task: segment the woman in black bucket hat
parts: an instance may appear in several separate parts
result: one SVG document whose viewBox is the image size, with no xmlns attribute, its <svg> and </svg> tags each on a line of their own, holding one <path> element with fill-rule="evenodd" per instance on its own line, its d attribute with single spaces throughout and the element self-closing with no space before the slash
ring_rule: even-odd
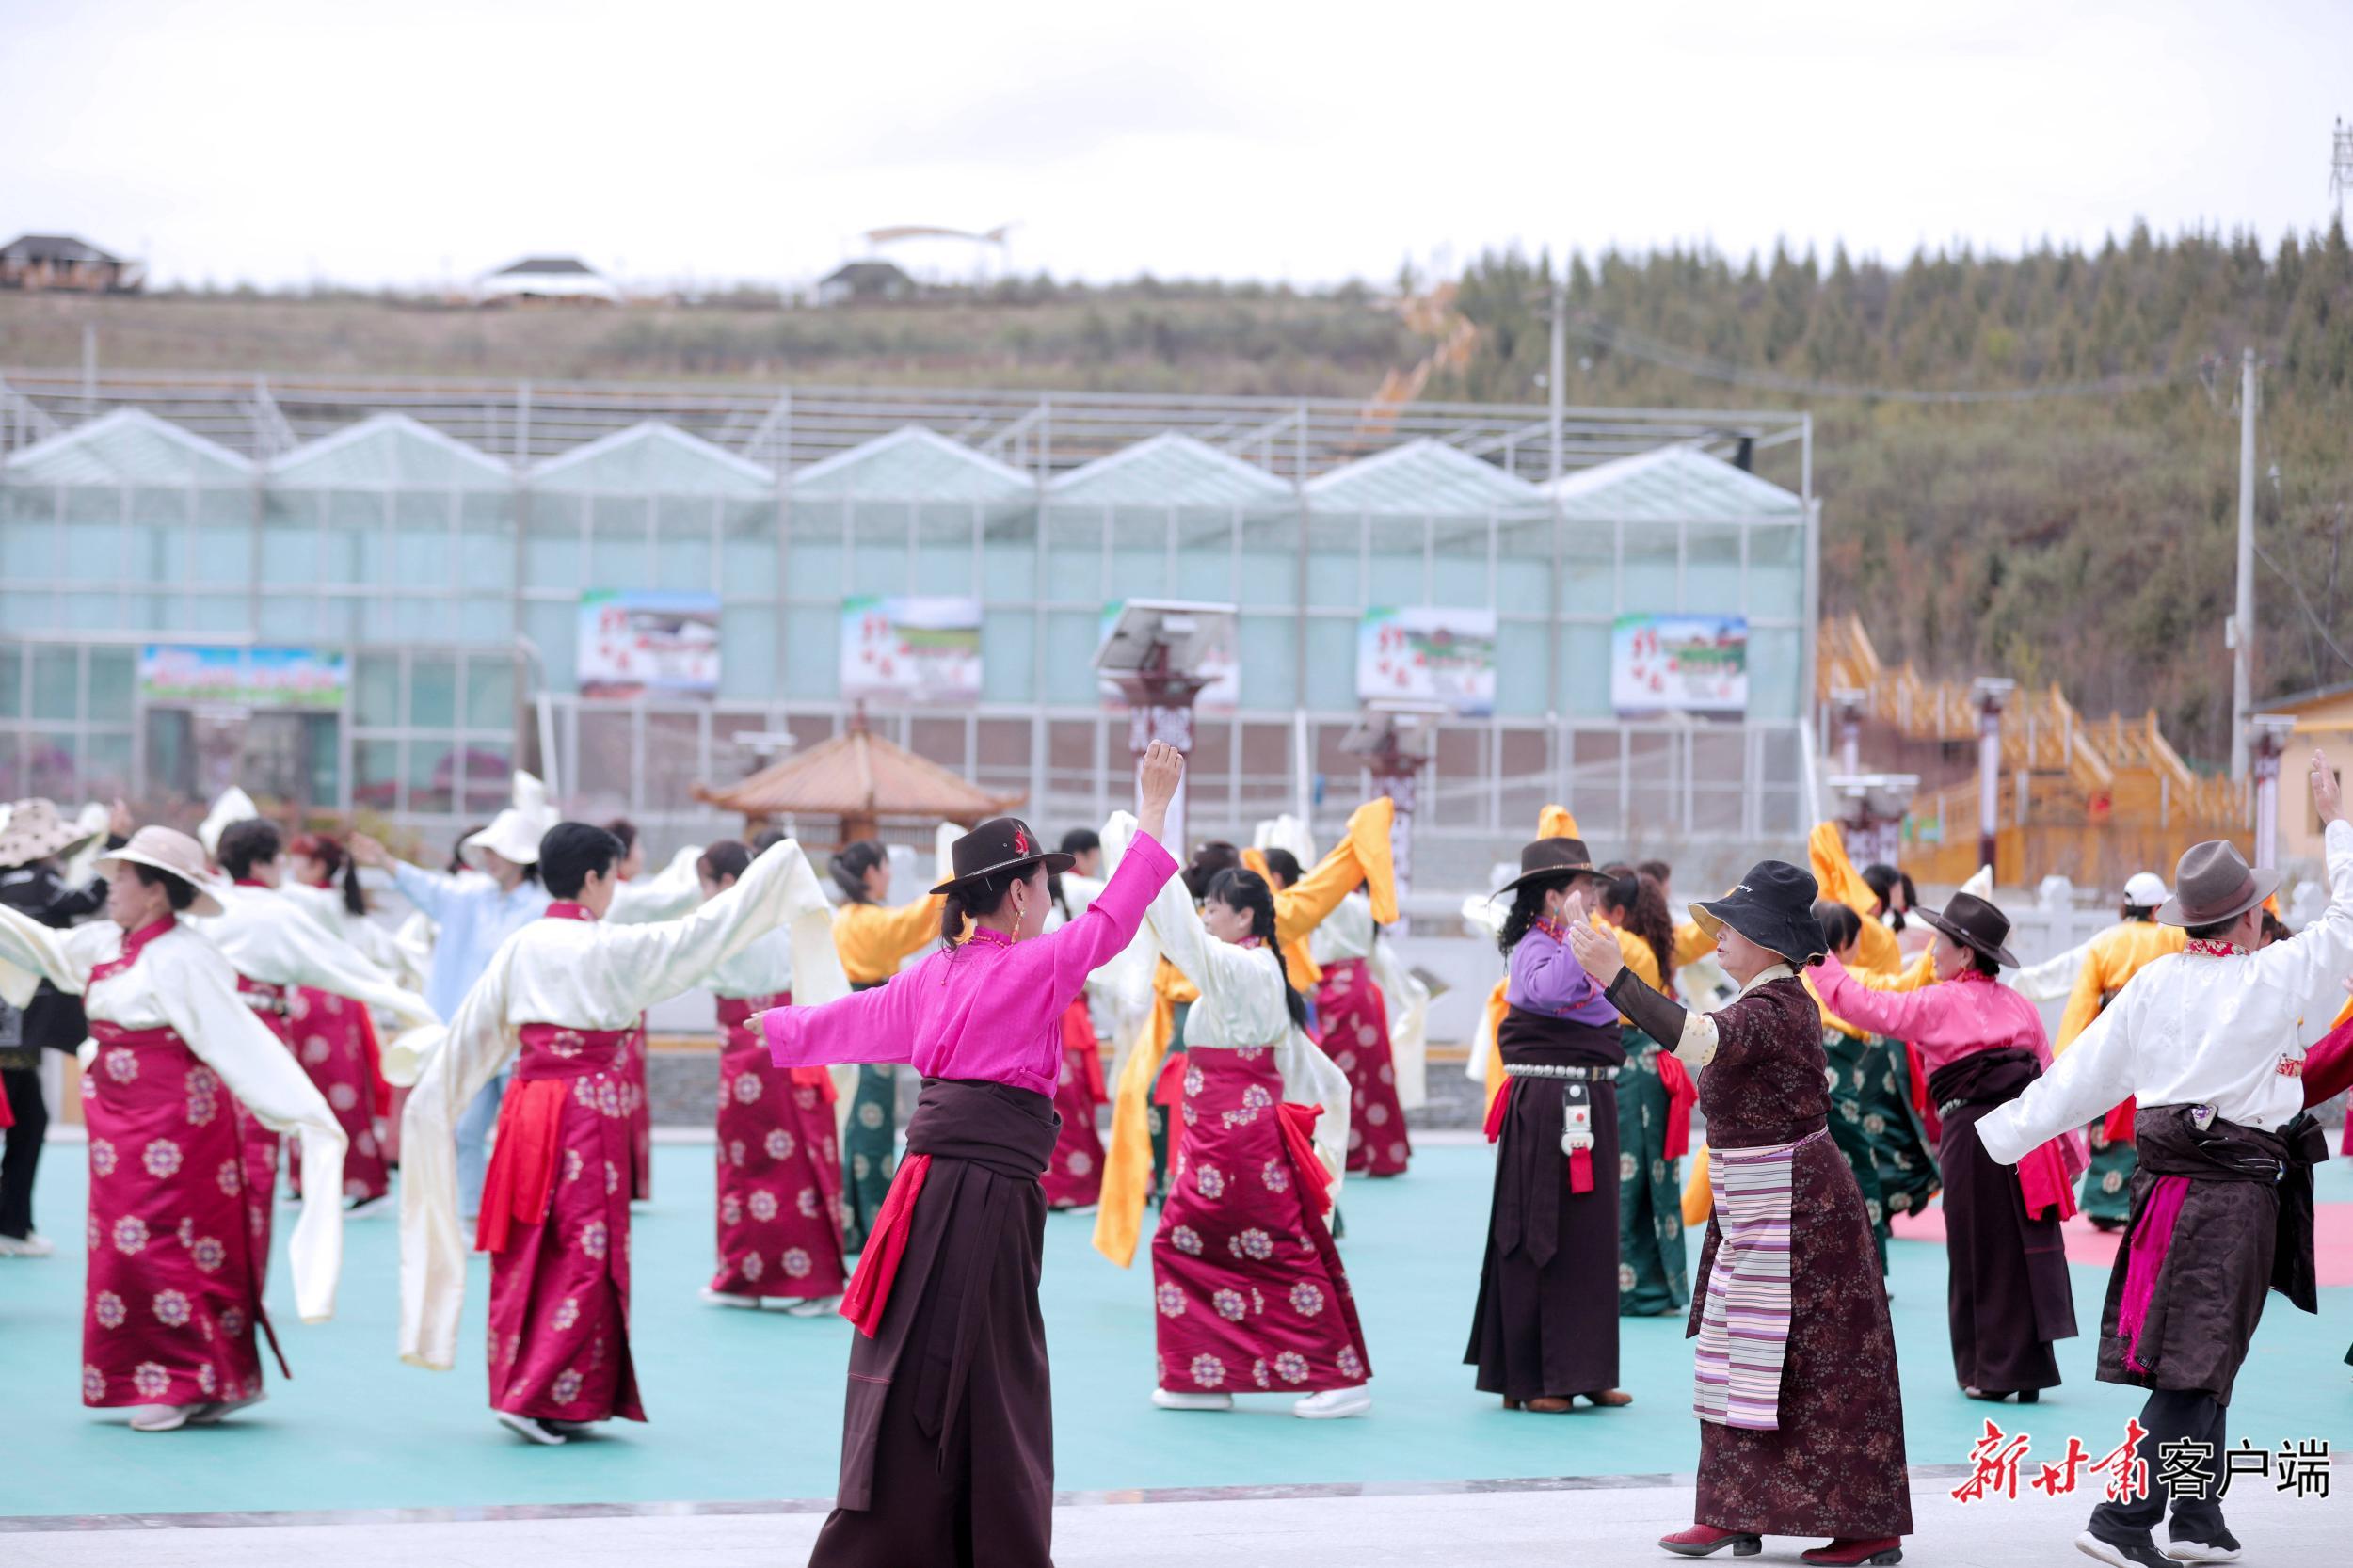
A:
<svg viewBox="0 0 2353 1568">
<path fill-rule="evenodd" d="M 1969 893 L 1956 893 L 1942 910 L 1915 908 L 1913 915 L 1937 933 L 1932 951 L 1939 983 L 1901 994 L 1872 989 L 1832 960 L 1815 979 L 1825 1006 L 1848 1021 L 1911 1043 L 1925 1062 L 1941 1173 L 1948 1261 L 1948 1320 L 1957 1382 L 1969 1398 L 2035 1402 L 2041 1391 L 2062 1382 L 2053 1345 L 2078 1333 L 2059 1223 L 2074 1213 L 2073 1181 L 2088 1160 L 2078 1133 L 2044 1145 L 2014 1171 L 1988 1156 L 1974 1128 L 1978 1118 L 2016 1097 L 2049 1067 L 2053 1057 L 2038 1007 L 1996 977 L 2018 963 L 2006 945 L 2011 923 L 1997 906 Z"/>
<path fill-rule="evenodd" d="M 1761 861 L 1723 898 L 1693 904 L 1694 919 L 1716 937 L 1719 962 L 1742 989 L 1732 1004 L 1710 1014 L 1690 1013 L 1626 970 L 1611 935 L 1578 923 L 1568 931 L 1577 959 L 1621 1012 L 1695 1071 L 1708 1134 L 1713 1204 L 1686 1334 L 1696 1335 L 1694 1404 L 1702 1429 L 1694 1526 L 1658 1543 L 1676 1555 L 1756 1554 L 1766 1534 L 1833 1537 L 1802 1557 L 1812 1564 L 1897 1563 L 1912 1522 L 1895 1344 L 1865 1210 L 1851 1172 L 1828 1133 L 1829 1102 L 1819 1012 L 1798 972 L 1825 955 L 1813 875 L 1786 862 Z M 1729 1302 L 1741 1297 L 1742 1334 L 1731 1335 Z"/>
</svg>

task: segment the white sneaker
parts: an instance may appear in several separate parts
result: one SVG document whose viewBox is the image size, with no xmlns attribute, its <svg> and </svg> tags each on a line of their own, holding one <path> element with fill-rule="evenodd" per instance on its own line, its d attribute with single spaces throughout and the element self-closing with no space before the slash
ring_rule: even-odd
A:
<svg viewBox="0 0 2353 1568">
<path fill-rule="evenodd" d="M 47 1257 L 55 1253 L 54 1243 L 38 1234 L 29 1234 L 22 1239 L 0 1235 L 0 1257 Z"/>
<path fill-rule="evenodd" d="M 840 1305 L 840 1296 L 827 1296 L 816 1298 L 804 1298 L 792 1300 L 781 1309 L 788 1315 L 798 1318 L 808 1319 L 820 1318 L 834 1314 Z"/>
<path fill-rule="evenodd" d="M 265 1393 L 258 1392 L 248 1397 L 233 1400 L 213 1402 L 192 1407 L 187 1416 L 187 1424 L 202 1426 L 216 1424 L 226 1416 L 262 1402 L 266 1397 Z"/>
<path fill-rule="evenodd" d="M 500 1410 L 493 1414 L 499 1424 L 534 1444 L 545 1446 L 561 1446 L 567 1442 L 566 1436 L 550 1425 L 537 1419 Z"/>
<path fill-rule="evenodd" d="M 1157 1387 L 1152 1391 L 1151 1401 L 1155 1408 L 1176 1411 L 1229 1411 L 1234 1407 L 1231 1395 L 1177 1392 Z"/>
<path fill-rule="evenodd" d="M 197 1406 L 151 1404 L 136 1407 L 128 1422 L 132 1430 L 144 1432 L 162 1432 L 175 1431 L 186 1425 Z"/>
<path fill-rule="evenodd" d="M 1372 1401 L 1368 1386 L 1356 1386 L 1329 1390 L 1305 1397 L 1295 1403 L 1292 1412 L 1296 1416 L 1311 1419 L 1336 1419 L 1364 1415 L 1371 1409 Z"/>
<path fill-rule="evenodd" d="M 2218 1540 L 2209 1543 L 2183 1540 L 2172 1540 L 2162 1548 L 2166 1556 L 2179 1562 L 2206 1563 L 2234 1562 L 2241 1558 L 2243 1549 L 2234 1536 L 2225 1529 Z"/>
<path fill-rule="evenodd" d="M 759 1310 L 761 1306 L 761 1299 L 758 1297 L 721 1291 L 706 1287 L 700 1293 L 701 1299 L 709 1304 L 743 1309 Z"/>
</svg>

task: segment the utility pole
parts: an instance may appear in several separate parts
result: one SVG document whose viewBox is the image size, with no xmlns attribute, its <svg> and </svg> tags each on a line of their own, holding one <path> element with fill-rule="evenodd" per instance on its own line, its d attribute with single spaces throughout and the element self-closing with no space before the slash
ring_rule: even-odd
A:
<svg viewBox="0 0 2353 1568">
<path fill-rule="evenodd" d="M 2337 224 L 2342 227 L 2345 221 L 2345 200 L 2348 190 L 2353 190 L 2353 129 L 2340 117 L 2335 122 L 2332 135 L 2331 194 L 2335 200 Z"/>
<path fill-rule="evenodd" d="M 2254 635 L 2254 519 L 2256 474 L 2256 428 L 2259 385 L 2255 352 L 2250 346 L 2243 351 L 2242 368 L 2240 459 L 2235 610 L 2231 621 L 2228 642 L 2233 654 L 2232 744 L 2232 778 L 2245 780 L 2249 763 L 2248 722 L 2252 710 L 2252 664 Z"/>
</svg>

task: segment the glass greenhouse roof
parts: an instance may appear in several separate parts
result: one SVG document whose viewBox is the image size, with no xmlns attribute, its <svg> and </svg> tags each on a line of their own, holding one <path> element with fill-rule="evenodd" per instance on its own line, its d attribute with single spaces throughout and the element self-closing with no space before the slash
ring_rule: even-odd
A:
<svg viewBox="0 0 2353 1568">
<path fill-rule="evenodd" d="M 588 443 L 536 466 L 531 475 L 534 487 L 553 490 L 603 493 L 717 495 L 753 497 L 774 495 L 776 484 L 771 471 L 667 424 L 650 420 Z"/>
<path fill-rule="evenodd" d="M 1326 472 L 1305 486 L 1312 511 L 1331 513 L 1357 512 L 1481 517 L 1493 512 L 1543 511 L 1546 502 L 1541 489 L 1450 444 L 1422 438 Z"/>
<path fill-rule="evenodd" d="M 1022 471 L 925 427 L 909 425 L 802 468 L 793 472 L 792 486 L 795 499 L 929 501 L 1000 503 L 1027 501 L 1035 497 L 1035 481 Z"/>
<path fill-rule="evenodd" d="M 1801 496 L 1689 445 L 1677 445 L 1605 463 L 1565 476 L 1546 488 L 1560 505 L 1563 520 L 1577 521 L 1661 521 L 1801 520 L 1804 510 Z"/>
<path fill-rule="evenodd" d="M 270 477 L 276 483 L 296 486 L 342 487 L 408 487 L 477 490 L 504 489 L 513 482 L 509 470 L 482 452 L 403 414 L 382 412 L 285 454 L 271 465 Z"/>
<path fill-rule="evenodd" d="M 8 460 L 5 471 L 10 479 L 26 483 L 75 485 L 157 485 L 216 484 L 250 478 L 254 467 L 248 459 L 200 436 L 137 408 L 119 408 L 24 449 Z"/>
<path fill-rule="evenodd" d="M 1062 474 L 1048 488 L 1048 503 L 1059 504 L 1215 508 L 1273 508 L 1291 502 L 1292 487 L 1258 468 L 1183 433 L 1167 431 Z"/>
</svg>

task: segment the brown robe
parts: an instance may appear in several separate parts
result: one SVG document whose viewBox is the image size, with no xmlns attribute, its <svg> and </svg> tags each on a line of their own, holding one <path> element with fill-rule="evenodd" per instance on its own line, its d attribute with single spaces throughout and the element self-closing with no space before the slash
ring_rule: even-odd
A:
<svg viewBox="0 0 2353 1568">
<path fill-rule="evenodd" d="M 1984 1114 L 2018 1096 L 2041 1073 L 2031 1051 L 2005 1047 L 1964 1055 L 1931 1073 L 1928 1087 L 1942 1120 L 1937 1158 L 1944 1185 L 1948 1268 L 1948 1321 L 1956 1378 L 1961 1387 L 2006 1393 L 2059 1386 L 2062 1382 L 2052 1342 L 2078 1335 L 2059 1220 L 2051 1210 L 2039 1219 L 2027 1216 L 2016 1168 L 1993 1161 L 1980 1143 L 1975 1125 Z"/>
<path fill-rule="evenodd" d="M 1477 1388 L 1516 1401 L 1615 1389 L 1620 1373 L 1619 1288 L 1619 1128 L 1614 1083 L 1529 1078 L 1507 1082 L 1497 1154 L 1489 1232 L 1465 1364 L 1477 1367 Z M 1623 1067 L 1625 1054 L 1617 1022 L 1599 1027 L 1513 1008 L 1498 1027 L 1497 1041 L 1505 1064 Z M 1593 1192 L 1573 1192 L 1562 1145 L 1566 1091 L 1588 1093 L 1593 1106 Z"/>
<path fill-rule="evenodd" d="M 1056 1141 L 1060 1120 L 1045 1096 L 994 1082 L 926 1080 L 907 1131 L 907 1152 L 933 1161 L 912 1213 L 910 1235 L 876 1336 L 854 1336 L 837 1506 L 820 1533 L 810 1562 L 845 1568 L 906 1568 L 915 1564 L 1047 1568 L 1050 1561 L 1053 1466 L 1049 1368 L 1038 1296 L 1047 1205 L 1040 1182 Z"/>
<path fill-rule="evenodd" d="M 1791 1315 L 1778 1404 L 1778 1431 L 1753 1431 L 1702 1420 L 1695 1520 L 1721 1529 L 1762 1534 L 1878 1539 L 1913 1530 L 1896 1348 L 1867 1212 L 1851 1170 L 1827 1136 L 1795 1151 L 1791 1220 Z M 1829 1101 L 1819 1011 L 1798 978 L 1769 981 L 1715 1015 L 1719 1048 L 1696 1084 L 1711 1146 L 1736 1149 L 1793 1142 L 1827 1127 Z M 1703 1249 L 1686 1336 L 1696 1336 L 1721 1230 L 1711 1216 Z"/>
</svg>

